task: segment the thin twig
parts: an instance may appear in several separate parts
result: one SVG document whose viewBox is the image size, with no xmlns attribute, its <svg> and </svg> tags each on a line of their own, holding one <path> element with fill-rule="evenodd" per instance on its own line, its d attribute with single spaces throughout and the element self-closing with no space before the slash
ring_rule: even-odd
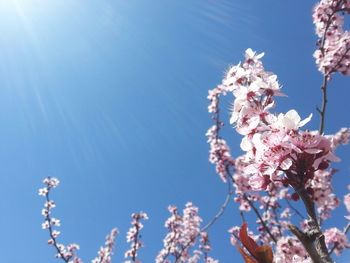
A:
<svg viewBox="0 0 350 263">
<path fill-rule="evenodd" d="M 185 245 L 181 247 L 181 252 L 176 255 L 175 256 L 175 263 L 177 263 L 180 259 L 183 252 L 199 237 L 201 232 L 207 231 L 210 227 L 214 225 L 216 222 L 224 213 L 234 192 L 232 188 L 232 184 L 231 180 L 227 180 L 227 177 L 233 178 L 232 177 L 229 170 L 233 165 L 234 164 L 228 161 L 225 164 L 225 168 L 227 175 L 225 179 L 226 179 L 227 187 L 227 194 L 225 199 L 218 211 L 214 216 L 205 226 L 201 228 L 200 232 L 188 243 Z M 220 109 L 218 106 L 212 118 L 214 120 L 216 129 L 216 134 L 215 138 L 216 142 L 220 139 L 219 133 L 220 129 L 223 124 L 220 120 Z M 168 251 L 162 262 L 165 262 L 166 258 L 171 255 L 170 251 Z M 219 95 L 216 95 L 217 102 L 218 104 L 216 105 L 219 105 L 220 99 L 219 100 Z M 220 160 L 221 156 L 219 156 Z"/>
<path fill-rule="evenodd" d="M 327 84 L 329 76 L 328 74 L 325 74 L 323 78 L 323 82 L 321 87 L 322 93 L 322 105 L 321 109 L 316 108 L 320 115 L 320 123 L 319 132 L 321 135 L 324 131 L 325 119 L 326 114 L 327 98 Z M 333 16 L 335 15 L 337 11 L 335 11 L 329 15 L 328 19 L 323 36 L 322 35 L 321 43 L 319 48 L 322 54 L 323 57 L 324 55 L 324 47 L 327 35 L 327 32 L 331 24 Z"/>
<path fill-rule="evenodd" d="M 182 253 L 193 243 L 195 239 L 199 237 L 201 232 L 207 231 L 210 227 L 216 223 L 216 222 L 224 213 L 234 192 L 231 185 L 231 181 L 227 180 L 228 190 L 226 197 L 223 203 L 220 207 L 218 211 L 212 219 L 203 227 L 202 227 L 200 231 L 189 243 L 182 247 L 180 253 L 175 258 L 175 263 L 177 263 L 181 257 Z M 164 258 L 162 262 L 164 262 L 166 258 L 170 255 L 170 250 L 169 253 Z"/>
<path fill-rule="evenodd" d="M 321 109 L 317 108 L 317 110 L 320 115 L 320 122 L 319 133 L 323 135 L 325 125 L 325 121 L 327 102 L 327 85 L 331 75 L 339 65 L 343 59 L 347 54 L 350 50 L 348 49 L 347 49 L 334 67 L 328 73 L 324 73 L 323 82 L 321 87 L 322 93 L 322 105 Z M 340 8 L 343 3 L 342 1 L 339 1 L 333 12 L 329 14 L 327 22 L 321 41 L 319 49 L 324 57 L 325 53 L 325 48 L 324 48 L 326 41 L 328 31 L 332 23 L 334 15 L 337 13 L 342 12 L 349 12 L 350 10 L 349 8 Z"/>
<path fill-rule="evenodd" d="M 234 166 L 233 165 L 232 163 L 226 161 L 225 166 L 226 176 L 227 190 L 227 194 L 225 199 L 223 203 L 220 207 L 218 212 L 216 214 L 201 230 L 202 232 L 205 231 L 213 225 L 224 213 L 229 203 L 230 199 L 234 192 L 232 188 L 233 178 L 230 172 L 230 167 Z M 217 100 L 217 109 L 213 117 L 213 119 L 215 122 L 216 129 L 217 129 L 215 138 L 216 142 L 220 139 L 219 133 L 222 125 L 222 123 L 220 120 L 220 109 L 219 105 L 220 103 L 220 99 L 219 95 L 216 96 Z M 228 176 L 231 180 L 227 180 Z"/>
<path fill-rule="evenodd" d="M 322 105 L 321 109 L 318 109 L 318 111 L 320 115 L 320 122 L 319 133 L 322 134 L 323 134 L 324 131 L 325 121 L 326 112 L 328 99 L 327 98 L 327 90 L 328 78 L 328 74 L 325 74 L 323 78 L 323 82 L 321 87 L 322 93 Z"/>
<path fill-rule="evenodd" d="M 180 253 L 175 258 L 175 263 L 179 262 L 180 259 L 183 252 L 193 243 L 195 239 L 199 237 L 201 232 L 207 231 L 211 226 L 215 224 L 215 223 L 224 213 L 234 192 L 233 191 L 230 180 L 227 180 L 228 190 L 226 197 L 223 203 L 220 207 L 219 210 L 213 218 L 203 227 L 202 227 L 200 231 L 189 243 L 182 247 Z M 169 256 L 170 252 L 164 258 L 162 262 L 165 262 L 165 259 Z M 227 166 L 226 168 L 227 172 L 229 168 Z"/>
<path fill-rule="evenodd" d="M 243 198 L 248 202 L 250 206 L 253 210 L 259 219 L 261 223 L 265 230 L 273 241 L 276 243 L 277 243 L 277 240 L 271 232 L 269 228 L 267 226 L 265 222 L 262 218 L 262 217 L 252 201 L 248 198 L 248 197 L 244 192 L 243 197 Z"/>
<path fill-rule="evenodd" d="M 224 213 L 234 192 L 232 188 L 231 183 L 230 181 L 227 181 L 228 189 L 228 191 L 225 199 L 223 203 L 220 207 L 218 212 L 216 214 L 201 230 L 201 232 L 205 231 L 213 225 Z"/>
<path fill-rule="evenodd" d="M 292 205 L 288 199 L 285 199 L 288 205 L 300 218 L 304 220 L 305 219 L 307 218 L 304 216 Z"/>
</svg>

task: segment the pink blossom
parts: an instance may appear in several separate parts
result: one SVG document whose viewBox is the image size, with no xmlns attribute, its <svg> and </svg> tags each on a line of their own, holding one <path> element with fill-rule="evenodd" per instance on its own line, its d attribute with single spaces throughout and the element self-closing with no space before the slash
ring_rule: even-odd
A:
<svg viewBox="0 0 350 263">
<path fill-rule="evenodd" d="M 330 217 L 331 211 L 338 207 L 340 202 L 334 193 L 331 180 L 336 170 L 318 170 L 314 173 L 314 177 L 310 180 L 306 186 L 307 187 L 312 190 L 312 198 L 315 204 L 316 204 L 317 210 L 321 218 L 324 220 Z"/>
<path fill-rule="evenodd" d="M 163 241 L 164 247 L 159 253 L 156 259 L 156 263 L 169 262 L 169 257 L 173 257 L 178 262 L 197 262 L 202 254 L 205 258 L 210 250 L 210 246 L 207 233 L 200 232 L 200 224 L 202 221 L 198 214 L 198 208 L 191 203 L 187 203 L 183 211 L 183 215 L 179 215 L 177 208 L 174 206 L 169 206 L 168 210 L 172 214 L 165 223 L 165 227 L 168 229 L 168 233 Z M 198 237 L 200 237 L 201 246 L 199 250 L 191 256 L 190 252 L 196 243 Z"/>
<path fill-rule="evenodd" d="M 304 248 L 300 242 L 296 237 L 286 236 L 287 237 L 283 237 L 278 240 L 274 256 L 274 263 L 290 263 L 299 262 L 312 263 L 312 262 Z M 302 260 L 300 261 L 295 261 L 297 260 Z"/>
<path fill-rule="evenodd" d="M 226 174 L 228 167 L 233 166 L 234 162 L 234 161 L 231 156 L 229 147 L 228 146 L 225 140 L 219 138 L 217 133 L 219 128 L 215 125 L 209 129 L 207 133 L 208 141 L 210 145 L 210 149 L 209 160 L 212 163 L 216 165 L 216 171 L 220 176 L 223 181 L 226 182 L 227 178 L 226 179 Z"/>
<path fill-rule="evenodd" d="M 322 0 L 314 7 L 313 20 L 316 27 L 316 33 L 319 38 L 319 48 L 315 51 L 314 56 L 319 69 L 322 73 L 329 77 L 330 74 L 334 72 L 339 72 L 345 75 L 350 75 L 350 34 L 348 31 L 344 31 L 343 27 L 344 23 L 344 15 L 349 14 L 350 8 L 349 1 L 345 0 Z"/>
<path fill-rule="evenodd" d="M 332 248 L 334 245 L 334 251 L 336 255 L 340 255 L 345 248 L 349 248 L 350 245 L 346 236 L 343 232 L 338 229 L 334 227 L 329 229 L 328 229 L 324 232 L 325 240 L 326 243 L 329 248 Z"/>
<path fill-rule="evenodd" d="M 336 134 L 332 135 L 325 136 L 331 140 L 331 145 L 332 149 L 336 149 L 339 145 L 345 145 L 349 143 L 350 133 L 350 128 L 341 128 Z"/>
</svg>

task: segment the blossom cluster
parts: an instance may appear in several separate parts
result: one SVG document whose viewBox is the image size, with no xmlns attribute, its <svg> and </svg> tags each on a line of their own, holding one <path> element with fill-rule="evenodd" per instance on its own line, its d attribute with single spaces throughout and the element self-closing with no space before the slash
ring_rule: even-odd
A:
<svg viewBox="0 0 350 263">
<path fill-rule="evenodd" d="M 276 245 L 276 249 L 274 258 L 274 262 L 277 263 L 284 263 L 288 262 L 299 263 L 312 263 L 312 262 L 300 241 L 295 237 L 289 236 L 284 236 L 279 239 Z"/>
<path fill-rule="evenodd" d="M 318 213 L 323 221 L 331 216 L 331 211 L 338 207 L 340 203 L 340 201 L 336 196 L 333 190 L 333 187 L 331 181 L 334 174 L 337 171 L 333 169 L 331 170 L 319 170 L 315 172 L 313 179 L 309 181 L 307 185 L 308 189 L 312 189 L 311 191 L 313 200 L 317 208 Z"/>
<path fill-rule="evenodd" d="M 206 135 L 208 138 L 208 142 L 210 145 L 210 152 L 209 161 L 214 164 L 216 165 L 216 171 L 222 180 L 222 181 L 226 182 L 227 180 L 227 174 L 226 176 L 227 170 L 231 168 L 230 167 L 234 166 L 234 161 L 232 157 L 231 158 L 230 150 L 225 140 L 221 138 L 218 137 L 218 135 L 219 125 L 214 125 L 207 131 Z"/>
<path fill-rule="evenodd" d="M 340 201 L 334 193 L 331 181 L 335 170 L 328 168 L 332 162 L 340 161 L 334 153 L 338 145 L 348 143 L 350 130 L 346 128 L 341 129 L 336 135 L 323 135 L 324 113 L 324 104 L 321 112 L 322 124 L 319 132 L 300 129 L 311 120 L 312 114 L 303 121 L 296 110 L 292 109 L 286 113 L 275 114 L 270 111 L 275 105 L 275 96 L 285 96 L 281 91 L 276 75 L 265 70 L 261 60 L 264 54 L 259 54 L 248 48 L 245 53 L 245 60 L 228 70 L 221 84 L 209 92 L 208 98 L 210 102 L 208 110 L 213 116 L 214 124 L 207 132 L 208 141 L 210 145 L 209 161 L 216 165 L 216 170 L 224 182 L 231 181 L 235 188 L 235 194 L 234 200 L 240 204 L 239 209 L 243 211 L 252 211 L 256 214 L 259 233 L 254 238 L 264 243 L 276 242 L 284 236 L 290 225 L 292 216 L 296 215 L 302 219 L 301 229 L 306 232 L 315 230 L 321 234 L 319 224 L 330 217 L 332 211 L 339 205 Z M 343 31 L 342 26 L 343 22 L 342 17 L 349 9 L 348 1 L 325 1 L 320 2 L 315 8 L 314 19 L 318 36 L 321 38 L 319 48 L 315 53 L 320 70 L 329 78 L 331 73 L 338 71 L 344 74 L 349 74 L 350 58 L 348 52 L 350 48 L 348 33 Z M 240 145 L 245 154 L 233 160 L 229 147 L 224 139 L 220 138 L 220 131 L 224 124 L 219 118 L 220 106 L 220 97 L 230 93 L 235 97 L 232 108 L 230 122 L 235 128 L 238 133 L 244 136 Z M 291 204 L 299 199 L 303 201 L 312 223 Z M 292 253 L 291 262 L 299 262 L 312 260 L 305 254 Z M 331 246 L 328 238 L 323 246 Z M 283 205 L 288 206 L 281 212 Z"/>
<path fill-rule="evenodd" d="M 216 166 L 216 172 L 225 183 L 227 180 L 227 171 L 230 167 L 234 166 L 234 161 L 230 154 L 230 150 L 225 140 L 219 136 L 219 132 L 223 124 L 219 118 L 219 106 L 220 96 L 226 95 L 227 91 L 226 87 L 223 85 L 219 85 L 214 89 L 209 91 L 208 100 L 210 100 L 210 104 L 208 107 L 208 112 L 214 115 L 212 117 L 215 123 L 211 128 L 209 128 L 206 134 L 210 146 L 209 161 Z"/>
<path fill-rule="evenodd" d="M 350 1 L 346 0 L 322 0 L 314 7 L 313 19 L 316 29 L 316 33 L 319 38 L 318 47 L 314 54 L 319 70 L 327 76 L 334 72 L 339 72 L 345 75 L 350 75 L 350 32 L 345 30 L 344 29 L 344 15 L 349 14 L 350 12 Z"/>
<path fill-rule="evenodd" d="M 249 184 L 253 190 L 261 190 L 266 189 L 270 183 L 281 184 L 289 184 L 296 188 L 307 183 L 314 175 L 315 171 L 327 168 L 330 161 L 336 161 L 337 157 L 333 153 L 330 140 L 316 131 L 301 131 L 300 128 L 310 121 L 312 115 L 302 121 L 296 110 L 290 110 L 285 114 L 281 113 L 277 116 L 269 111 L 275 105 L 274 96 L 282 94 L 276 75 L 265 71 L 260 59 L 264 54 L 257 54 L 249 48 L 246 52 L 246 58 L 244 62 L 232 67 L 222 82 L 233 94 L 235 98 L 231 116 L 231 124 L 235 125 L 236 131 L 244 136 L 241 143 L 241 149 L 246 152 L 244 159 L 240 161 L 240 165 L 244 165 L 244 173 L 249 175 Z"/>
<path fill-rule="evenodd" d="M 340 255 L 342 251 L 346 248 L 350 248 L 350 244 L 348 241 L 348 240 L 346 235 L 347 234 L 335 227 L 334 227 L 327 229 L 324 233 L 325 237 L 325 241 L 329 248 L 333 250 L 336 255 Z"/>
<path fill-rule="evenodd" d="M 200 226 L 202 220 L 198 214 L 198 208 L 191 203 L 187 203 L 183 211 L 183 215 L 179 214 L 176 206 L 169 206 L 168 209 L 171 215 L 165 222 L 165 227 L 169 230 L 163 241 L 164 247 L 159 253 L 156 259 L 156 263 L 171 263 L 170 257 L 172 257 L 175 262 L 182 262 L 197 263 L 203 256 L 205 263 L 218 263 L 218 261 L 208 256 L 208 253 L 211 249 L 208 234 L 205 232 L 201 231 Z M 191 251 L 195 245 L 199 237 L 200 241 L 199 249 L 195 249 L 191 255 Z"/>
</svg>

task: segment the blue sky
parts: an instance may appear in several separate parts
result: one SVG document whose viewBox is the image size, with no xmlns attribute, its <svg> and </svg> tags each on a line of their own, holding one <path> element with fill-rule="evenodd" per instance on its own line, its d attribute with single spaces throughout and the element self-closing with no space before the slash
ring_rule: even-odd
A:
<svg viewBox="0 0 350 263">
<path fill-rule="evenodd" d="M 303 1 L 302 5 L 292 1 L 196 0 L 111 1 L 105 0 L 1 0 L 0 5 L 0 209 L 0 246 L 2 250 L 1 262 L 31 262 L 40 263 L 57 262 L 53 257 L 54 251 L 46 245 L 47 233 L 41 229 L 43 199 L 36 195 L 42 179 L 48 175 L 58 177 L 62 183 L 53 195 L 57 205 L 55 216 L 62 220 L 62 243 L 76 242 L 81 245 L 80 256 L 87 262 L 94 257 L 105 236 L 112 227 L 118 227 L 121 233 L 117 240 L 115 262 L 121 262 L 126 249 L 125 234 L 129 226 L 130 213 L 142 210 L 148 213 L 150 220 L 146 222 L 143 237 L 146 247 L 140 251 L 140 260 L 151 263 L 161 247 L 165 230 L 162 225 L 168 216 L 167 206 L 172 203 L 182 208 L 188 200 L 199 206 L 202 217 L 207 221 L 215 214 L 225 197 L 226 189 L 208 162 L 208 149 L 205 133 L 211 122 L 207 112 L 207 91 L 219 83 L 228 65 L 239 63 L 247 47 L 266 52 L 264 62 L 267 69 L 276 73 L 288 98 L 279 98 L 276 112 L 286 112 L 293 107 L 305 118 L 311 111 L 315 116 L 307 128 L 318 129 L 318 117 L 314 108 L 321 103 L 321 76 L 317 71 L 312 55 L 316 39 L 310 13 L 315 1 Z M 350 127 L 349 78 L 335 77 L 329 89 L 329 105 L 326 123 L 326 133 L 336 132 L 340 127 Z M 210 231 L 213 247 L 212 256 L 223 262 L 234 262 L 239 254 L 229 245 L 228 227 L 241 223 L 235 204 L 231 204 L 226 214 Z M 340 170 L 335 179 L 335 186 L 341 197 L 350 181 L 350 161 L 349 148 L 341 148 L 338 154 L 344 162 L 336 165 Z M 239 137 L 231 127 L 224 130 L 234 156 L 239 155 Z M 344 207 L 335 212 L 332 221 L 339 226 L 344 226 Z M 336 262 L 348 262 L 348 253 Z"/>
</svg>

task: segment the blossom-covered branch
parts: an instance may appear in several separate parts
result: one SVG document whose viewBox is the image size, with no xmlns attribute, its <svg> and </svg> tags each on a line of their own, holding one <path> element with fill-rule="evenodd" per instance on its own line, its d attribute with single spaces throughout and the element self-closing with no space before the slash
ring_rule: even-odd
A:
<svg viewBox="0 0 350 263">
<path fill-rule="evenodd" d="M 92 260 L 92 263 L 111 263 L 112 261 L 113 250 L 115 242 L 116 237 L 118 234 L 118 230 L 115 228 L 111 230 L 111 232 L 106 237 L 105 246 L 100 248 L 100 249 L 98 252 L 98 256 Z"/>
<path fill-rule="evenodd" d="M 48 240 L 48 244 L 54 247 L 56 251 L 56 257 L 62 260 L 67 263 L 83 263 L 83 261 L 76 255 L 76 251 L 80 248 L 78 244 L 70 244 L 66 246 L 58 242 L 57 239 L 61 232 L 56 229 L 60 226 L 60 220 L 52 217 L 52 209 L 56 206 L 54 201 L 50 197 L 51 190 L 55 188 L 59 185 L 59 179 L 52 177 L 48 177 L 43 180 L 45 186 L 39 189 L 39 195 L 44 196 L 46 201 L 43 209 L 42 210 L 42 214 L 44 217 L 44 221 L 42 224 L 42 228 L 48 230 L 49 232 L 50 239 Z M 106 237 L 105 247 L 101 247 L 96 258 L 92 260 L 92 263 L 111 263 L 111 258 L 113 251 L 114 243 L 116 236 L 118 232 L 117 229 L 112 229 L 111 233 Z"/>
<path fill-rule="evenodd" d="M 129 258 L 132 260 L 130 261 L 125 261 L 128 262 L 139 262 L 141 261 L 137 260 L 138 251 L 142 246 L 143 248 L 143 242 L 139 239 L 141 238 L 140 231 L 142 230 L 143 226 L 143 225 L 140 220 L 148 220 L 148 217 L 146 213 L 142 212 L 138 213 L 133 213 L 131 217 L 132 217 L 132 223 L 131 221 L 132 226 L 127 233 L 127 242 L 130 243 L 130 249 L 125 252 L 125 258 Z"/>
<path fill-rule="evenodd" d="M 321 88 L 322 92 L 322 104 L 321 109 L 316 108 L 320 114 L 320 125 L 319 130 L 320 134 L 324 133 L 326 109 L 328 100 L 327 95 L 327 86 L 332 74 L 338 72 L 345 75 L 350 75 L 350 34 L 348 31 L 344 31 L 343 27 L 344 23 L 344 15 L 350 13 L 350 1 L 346 0 L 322 0 L 315 6 L 313 16 L 313 21 L 316 27 L 316 33 L 319 38 L 318 43 L 318 49 L 313 53 L 319 70 L 324 76 Z"/>
<path fill-rule="evenodd" d="M 44 222 L 41 228 L 49 230 L 50 239 L 48 240 L 48 244 L 53 246 L 57 251 L 56 257 L 61 259 L 66 262 L 82 263 L 81 259 L 77 257 L 75 253 L 79 249 L 79 245 L 75 244 L 71 244 L 66 246 L 62 244 L 58 243 L 57 238 L 61 232 L 54 228 L 60 227 L 60 220 L 55 218 L 51 216 L 52 210 L 55 206 L 55 202 L 50 199 L 50 191 L 55 188 L 59 185 L 59 179 L 52 177 L 48 177 L 43 180 L 45 187 L 39 189 L 39 195 L 44 196 L 46 200 L 44 207 L 42 210 L 42 214 L 44 217 Z"/>
<path fill-rule="evenodd" d="M 249 48 L 246 52 L 244 62 L 230 68 L 220 86 L 209 93 L 224 95 L 231 93 L 235 96 L 230 122 L 243 137 L 240 148 L 246 153 L 235 160 L 234 167 L 233 183 L 236 190 L 235 201 L 240 203 L 240 210 L 245 211 L 253 210 L 258 218 L 257 224 L 261 224 L 259 240 L 267 242 L 279 240 L 285 231 L 292 231 L 296 236 L 313 261 L 326 262 L 333 262 L 329 256 L 325 238 L 320 226 L 320 221 L 328 218 L 331 211 L 338 206 L 339 201 L 332 191 L 331 180 L 334 170 L 327 169 L 331 162 L 339 161 L 334 152 L 340 141 L 346 142 L 348 137 L 348 129 L 342 129 L 338 134 L 325 136 L 318 131 L 302 131 L 302 127 L 311 120 L 312 115 L 303 120 L 295 110 L 291 110 L 284 114 L 275 115 L 270 111 L 275 104 L 274 96 L 283 96 L 275 74 L 265 71 L 261 59 L 264 54 L 258 54 Z M 295 226 L 291 225 L 290 221 L 278 217 L 276 213 L 277 209 L 283 207 L 279 199 L 285 199 L 302 200 L 309 218 L 301 230 Z M 222 176 L 222 169 L 218 169 L 227 159 L 228 146 L 225 146 L 225 155 L 217 154 L 213 157 L 213 142 L 218 135 L 211 131 L 218 131 L 218 128 L 211 128 L 207 134 L 215 134 L 209 142 L 211 146 L 210 161 L 216 164 L 218 173 Z M 216 97 L 211 96 L 210 113 L 215 112 L 218 107 Z M 253 202 L 259 202 L 262 210 L 262 217 Z M 294 193 L 288 194 L 291 189 Z"/>
<path fill-rule="evenodd" d="M 164 247 L 159 253 L 156 259 L 156 263 L 168 263 L 172 262 L 171 259 L 176 263 L 185 263 L 183 262 L 196 263 L 203 257 L 205 263 L 219 263 L 215 260 L 207 255 L 211 249 L 208 233 L 201 230 L 200 225 L 202 221 L 198 214 L 198 208 L 191 203 L 187 203 L 183 211 L 183 215 L 179 214 L 176 206 L 169 206 L 168 209 L 171 215 L 165 223 L 165 227 L 169 230 L 163 241 Z M 199 249 L 194 249 L 191 255 L 191 251 L 195 246 L 199 237 Z"/>
</svg>

